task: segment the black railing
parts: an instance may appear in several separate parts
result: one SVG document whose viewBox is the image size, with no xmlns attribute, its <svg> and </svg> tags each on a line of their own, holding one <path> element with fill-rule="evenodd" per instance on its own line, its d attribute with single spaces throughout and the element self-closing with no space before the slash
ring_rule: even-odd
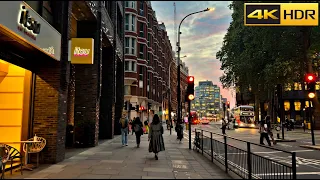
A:
<svg viewBox="0 0 320 180">
<path fill-rule="evenodd" d="M 244 179 L 296 179 L 296 153 L 281 150 L 271 147 L 249 142 L 224 135 L 203 130 L 199 130 L 195 129 L 194 149 L 201 152 L 204 156 L 210 157 L 212 162 L 215 161 L 221 164 L 225 167 L 225 172 L 231 171 L 240 177 Z M 289 155 L 285 157 L 292 157 L 289 160 L 280 162 L 267 157 L 261 156 L 256 153 L 252 152 L 252 146 L 259 146 L 265 148 L 276 150 Z M 242 147 L 236 147 L 227 142 L 232 141 L 242 142 L 244 144 L 236 145 Z"/>
</svg>

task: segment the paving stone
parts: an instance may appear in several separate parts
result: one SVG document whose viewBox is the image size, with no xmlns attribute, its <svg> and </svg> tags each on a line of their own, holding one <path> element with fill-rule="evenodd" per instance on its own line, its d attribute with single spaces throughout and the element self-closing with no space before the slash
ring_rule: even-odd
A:
<svg viewBox="0 0 320 180">
<path fill-rule="evenodd" d="M 160 177 L 146 176 L 142 176 L 142 179 L 172 179 L 170 178 L 164 177 Z"/>
<path fill-rule="evenodd" d="M 79 176 L 78 179 L 110 179 L 111 175 L 104 175 L 90 174 L 83 174 Z"/>
<path fill-rule="evenodd" d="M 108 175 L 118 175 L 120 172 L 120 170 L 113 169 L 103 170 L 99 169 L 97 170 L 93 170 L 92 173 L 93 174 Z"/>
<path fill-rule="evenodd" d="M 103 160 L 100 162 L 105 163 L 112 163 L 110 164 L 114 163 L 115 164 L 122 163 L 125 161 L 123 160 Z"/>
<path fill-rule="evenodd" d="M 154 172 L 172 172 L 172 169 L 164 168 L 144 168 L 143 171 Z"/>
<path fill-rule="evenodd" d="M 113 175 L 109 178 L 112 179 L 142 179 L 142 176 L 138 176 L 126 175 Z"/>
<path fill-rule="evenodd" d="M 174 176 L 173 172 L 147 172 L 147 175 L 153 177 L 164 177 L 173 179 L 174 177 Z"/>
</svg>

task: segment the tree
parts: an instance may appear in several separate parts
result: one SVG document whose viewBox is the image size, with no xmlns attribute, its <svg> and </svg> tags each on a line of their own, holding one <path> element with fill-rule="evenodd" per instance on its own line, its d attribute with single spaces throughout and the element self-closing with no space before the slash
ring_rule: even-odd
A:
<svg viewBox="0 0 320 180">
<path fill-rule="evenodd" d="M 259 105 L 259 101 L 263 102 L 268 99 L 269 92 L 273 92 L 275 84 L 285 84 L 302 81 L 307 66 L 310 73 L 310 56 L 319 51 L 319 45 L 318 41 L 313 41 L 317 43 L 310 43 L 311 39 L 315 40 L 319 38 L 319 27 L 314 28 L 308 27 L 247 27 L 243 25 L 244 2 L 237 1 L 233 1 L 229 7 L 233 9 L 232 20 L 225 36 L 222 48 L 216 55 L 222 64 L 221 69 L 224 73 L 220 80 L 224 88 L 229 88 L 236 85 L 241 91 L 250 88 L 255 97 L 256 111 L 255 116 L 258 117 Z"/>
</svg>

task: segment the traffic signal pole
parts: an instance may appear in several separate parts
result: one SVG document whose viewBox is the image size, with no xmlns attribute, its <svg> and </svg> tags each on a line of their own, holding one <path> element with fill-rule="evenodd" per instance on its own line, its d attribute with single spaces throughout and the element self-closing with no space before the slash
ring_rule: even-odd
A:
<svg viewBox="0 0 320 180">
<path fill-rule="evenodd" d="M 312 145 L 315 145 L 314 129 L 314 122 L 312 116 L 311 102 L 309 98 L 309 109 L 308 107 L 309 111 L 309 115 L 308 119 L 309 117 L 309 121 L 311 124 L 311 133 L 312 141 Z"/>
<path fill-rule="evenodd" d="M 191 151 L 191 145 L 192 147 L 191 143 L 192 139 L 191 136 L 192 132 L 191 127 L 192 122 L 191 121 L 191 102 L 192 101 L 188 100 L 188 117 L 189 131 L 189 148 Z"/>
</svg>

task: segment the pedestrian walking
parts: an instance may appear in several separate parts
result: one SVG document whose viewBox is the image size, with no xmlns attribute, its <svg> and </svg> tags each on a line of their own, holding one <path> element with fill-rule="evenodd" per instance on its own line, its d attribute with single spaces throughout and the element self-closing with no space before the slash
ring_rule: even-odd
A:
<svg viewBox="0 0 320 180">
<path fill-rule="evenodd" d="M 268 126 L 265 119 L 261 120 L 259 129 L 260 135 L 260 144 L 262 145 L 266 145 L 263 142 L 265 138 L 269 146 L 271 146 L 271 143 L 269 137 L 268 130 Z"/>
<path fill-rule="evenodd" d="M 306 125 L 304 121 L 303 120 L 302 125 L 304 132 L 306 131 Z"/>
<path fill-rule="evenodd" d="M 222 120 L 222 125 L 221 130 L 222 128 L 222 134 L 226 134 L 227 123 L 225 119 L 223 117 Z"/>
<path fill-rule="evenodd" d="M 122 142 L 122 146 L 128 146 L 128 123 L 129 125 L 128 120 L 128 119 L 125 115 L 123 118 L 121 118 L 120 122 L 121 126 L 121 130 Z"/>
<path fill-rule="evenodd" d="M 153 120 L 150 126 L 148 138 L 149 144 L 149 152 L 153 152 L 155 155 L 155 159 L 158 160 L 158 153 L 165 150 L 164 141 L 163 136 L 162 135 L 164 130 L 162 125 L 160 122 L 159 116 L 156 113 L 153 118 Z"/>
<path fill-rule="evenodd" d="M 275 142 L 274 138 L 271 126 L 271 118 L 268 114 L 265 118 L 266 119 L 266 123 L 268 128 L 268 136 L 269 134 L 271 141 L 272 139 L 273 144 L 276 145 L 276 140 Z"/>
<path fill-rule="evenodd" d="M 145 130 L 145 134 L 148 134 L 149 132 L 149 124 L 147 119 L 145 122 L 144 120 Z"/>
<path fill-rule="evenodd" d="M 131 130 L 133 134 L 132 127 L 132 119 L 129 120 L 128 130 L 128 134 L 131 133 Z"/>
<path fill-rule="evenodd" d="M 136 139 L 137 148 L 141 147 L 140 146 L 141 135 L 143 135 L 143 125 L 139 117 L 137 117 L 133 123 L 132 126 L 133 124 L 133 129 L 135 133 Z"/>
<path fill-rule="evenodd" d="M 175 129 L 177 133 L 177 140 L 179 140 L 180 144 L 183 138 L 183 127 L 181 122 L 177 122 Z"/>
</svg>

